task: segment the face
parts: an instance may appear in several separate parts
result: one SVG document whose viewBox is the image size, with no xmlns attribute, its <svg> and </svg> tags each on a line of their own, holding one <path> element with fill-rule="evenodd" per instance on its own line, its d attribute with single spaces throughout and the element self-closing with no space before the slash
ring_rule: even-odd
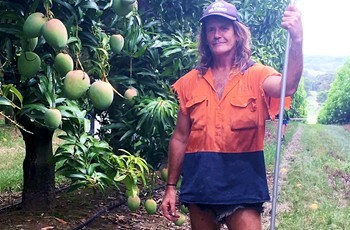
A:
<svg viewBox="0 0 350 230">
<path fill-rule="evenodd" d="M 206 36 L 208 45 L 213 55 L 217 56 L 234 54 L 234 50 L 235 38 L 233 26 L 231 20 L 218 16 L 212 16 L 207 19 L 205 31 L 206 31 Z"/>
</svg>

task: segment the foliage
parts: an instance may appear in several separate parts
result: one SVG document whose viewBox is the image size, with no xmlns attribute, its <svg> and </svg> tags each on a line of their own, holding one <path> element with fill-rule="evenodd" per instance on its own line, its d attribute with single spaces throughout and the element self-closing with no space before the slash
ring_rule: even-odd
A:
<svg viewBox="0 0 350 230">
<path fill-rule="evenodd" d="M 103 120 L 104 130 L 112 130 L 111 135 L 107 135 L 114 149 L 124 148 L 139 154 L 144 158 L 155 168 L 166 155 L 169 138 L 175 125 L 177 106 L 176 100 L 169 86 L 180 76 L 184 74 L 193 67 L 197 59 L 197 52 L 194 33 L 191 32 L 197 28 L 192 24 L 186 28 L 193 20 L 192 14 L 187 13 L 191 11 L 201 12 L 201 5 L 188 1 L 183 3 L 176 1 L 139 1 L 139 10 L 142 23 L 132 16 L 129 24 L 125 25 L 125 48 L 120 54 L 125 57 L 121 60 L 119 56 L 113 56 L 110 61 L 116 64 L 111 67 L 110 81 L 118 82 L 118 90 L 123 91 L 130 87 L 136 88 L 140 94 L 131 102 L 122 98 L 116 98 L 115 102 L 109 111 L 108 120 Z M 169 10 L 176 12 L 176 16 L 165 13 Z"/>
<path fill-rule="evenodd" d="M 291 105 L 291 109 L 285 111 L 291 119 L 292 118 L 306 118 L 307 116 L 306 106 L 307 106 L 306 96 L 306 92 L 304 86 L 304 79 L 303 77 L 300 81 L 299 86 L 297 91 L 293 96 L 292 104 Z"/>
<path fill-rule="evenodd" d="M 318 93 L 321 98 L 324 98 L 323 92 L 327 93 L 329 91 L 331 83 L 334 81 L 336 71 L 333 72 L 335 73 L 322 73 L 320 72 L 314 75 L 310 74 L 308 70 L 305 70 L 303 75 L 305 80 L 305 89 L 308 93 L 309 95 L 310 91 L 314 91 Z M 321 100 L 322 101 L 317 101 L 320 103 L 325 102 Z"/>
<path fill-rule="evenodd" d="M 272 0 L 250 0 L 248 1 L 230 1 L 236 4 L 238 9 L 240 12 L 242 20 L 250 28 L 252 35 L 253 58 L 262 63 L 271 66 L 282 72 L 286 37 L 285 31 L 280 25 L 284 10 L 287 6 L 288 0 L 280 0 L 276 1 Z"/>
<path fill-rule="evenodd" d="M 318 56 L 304 56 L 304 69 L 303 76 L 305 80 L 305 89 L 308 96 L 315 93 L 317 94 L 316 100 L 318 104 L 322 105 L 326 101 L 328 92 L 330 88 L 331 84 L 335 80 L 336 71 L 347 61 L 345 60 L 349 58 L 345 56 L 322 56 L 316 55 Z"/>
<path fill-rule="evenodd" d="M 91 188 L 104 190 L 105 186 L 111 184 L 110 176 L 109 178 L 107 173 L 111 170 L 106 157 L 113 153 L 108 144 L 95 138 L 88 134 L 87 129 L 85 115 L 86 111 L 80 111 L 78 107 L 72 103 L 73 104 L 58 107 L 58 108 L 66 119 L 63 123 L 64 134 L 57 136 L 65 142 L 59 146 L 55 154 L 55 159 L 60 166 L 58 167 L 57 172 L 71 179 L 73 183 L 71 187 L 72 190 L 82 187 L 91 187 Z"/>
<path fill-rule="evenodd" d="M 321 105 L 322 104 L 326 101 L 327 97 L 328 91 L 320 91 L 319 93 L 318 91 L 317 98 L 317 103 L 318 101 Z"/>
<path fill-rule="evenodd" d="M 336 77 L 334 81 L 331 85 L 326 101 L 321 108 L 318 119 L 318 122 L 322 124 L 346 124 L 350 123 L 350 63 L 350 59 L 336 72 Z"/>
<path fill-rule="evenodd" d="M 197 45 L 197 37 L 203 8 L 211 2 L 207 0 L 138 0 L 138 9 L 125 16 L 119 16 L 112 10 L 112 0 L 72 0 L 68 1 L 56 0 L 23 0 L 19 1 L 1 1 L 0 21 L 1 41 L 0 46 L 2 70 L 5 74 L 3 80 L 6 85 L 13 84 L 23 98 L 23 105 L 16 115 L 27 116 L 38 126 L 45 127 L 43 117 L 48 108 L 58 108 L 62 114 L 62 124 L 60 128 L 66 133 L 59 136 L 65 141 L 58 149 L 56 155 L 59 172 L 72 179 L 75 188 L 84 186 L 102 189 L 110 185 L 116 185 L 121 181 L 127 185 L 131 181 L 136 185 L 135 174 L 126 174 L 134 169 L 140 172 L 136 177 L 144 181 L 143 176 L 148 166 L 146 162 L 156 169 L 166 156 L 168 143 L 176 120 L 177 102 L 170 86 L 180 77 L 196 65 L 198 60 Z M 279 25 L 288 0 L 258 0 L 240 1 L 232 0 L 241 13 L 242 21 L 250 27 L 253 35 L 253 59 L 281 70 L 284 47 L 285 34 Z M 32 12 L 43 12 L 47 17 L 60 19 L 66 27 L 69 35 L 67 46 L 62 49 L 52 48 L 41 35 L 35 51 L 41 58 L 41 70 L 34 76 L 25 79 L 18 74 L 16 62 L 20 54 L 26 51 L 23 45 L 24 36 L 22 29 L 25 20 Z M 98 110 L 91 105 L 91 101 L 86 95 L 76 100 L 68 100 L 65 96 L 63 89 L 64 76 L 60 76 L 53 66 L 55 56 L 60 52 L 70 54 L 74 61 L 74 69 L 84 70 L 93 81 L 100 79 L 110 82 L 114 88 L 116 93 L 113 104 L 107 111 Z M 122 34 L 125 40 L 124 47 L 120 53 L 112 52 L 109 45 L 109 37 L 114 34 Z M 93 137 L 92 133 L 87 132 L 89 126 L 86 118 L 91 116 L 101 122 L 102 127 L 98 133 L 98 138 Z M 121 94 L 130 87 L 138 89 L 138 96 L 131 100 L 124 98 Z M 128 181 L 120 180 L 125 174 Z M 123 173 L 124 167 L 132 167 Z M 133 165 L 126 162 L 138 162 Z"/>
<path fill-rule="evenodd" d="M 23 102 L 23 98 L 21 94 L 12 83 L 7 85 L 1 85 L 0 92 L 0 106 L 6 106 L 17 107 L 17 108 L 21 107 L 21 106 Z M 16 100 L 18 100 L 20 104 L 19 106 L 16 106 L 14 102 Z"/>
<path fill-rule="evenodd" d="M 110 159 L 114 154 L 108 143 L 97 139 L 87 132 L 89 125 L 86 116 L 97 111 L 91 105 L 90 99 L 85 95 L 80 99 L 72 101 L 66 98 L 63 89 L 63 81 L 65 76 L 61 76 L 53 67 L 54 57 L 61 52 L 69 54 L 74 60 L 74 69 L 81 69 L 89 75 L 92 81 L 99 79 L 106 80 L 110 70 L 110 58 L 113 54 L 109 46 L 109 38 L 112 34 L 119 33 L 123 29 L 122 25 L 127 25 L 130 21 L 128 17 L 119 17 L 111 8 L 111 1 L 107 0 L 85 1 L 70 1 L 52 0 L 36 1 L 24 0 L 15 2 L 1 1 L 2 7 L 0 11 L 1 19 L 0 28 L 1 32 L 1 58 L 3 77 L 2 81 L 8 84 L 2 86 L 1 103 L 7 105 L 14 104 L 6 96 L 10 93 L 20 99 L 21 110 L 16 111 L 16 117 L 27 116 L 38 126 L 45 127 L 44 114 L 48 108 L 56 108 L 61 112 L 63 119 L 61 127 L 65 134 L 59 136 L 65 141 L 57 150 L 55 158 L 59 166 L 58 172 L 73 180 L 72 190 L 81 187 L 90 187 L 103 190 L 106 186 L 115 185 L 114 177 L 118 170 L 110 164 Z M 22 31 L 23 24 L 27 16 L 34 12 L 42 12 L 49 18 L 57 18 L 61 20 L 67 29 L 69 37 L 67 46 L 62 49 L 54 48 L 47 44 L 44 38 L 40 36 L 35 52 L 39 55 L 42 61 L 41 69 L 36 75 L 24 78 L 18 74 L 16 61 L 20 54 L 26 50 L 22 40 L 27 39 Z M 131 18 L 139 21 L 137 13 Z M 133 57 L 141 54 L 135 52 L 131 52 Z M 133 43 L 128 49 L 135 51 Z M 11 88 L 3 88 L 7 86 L 14 86 Z"/>
<path fill-rule="evenodd" d="M 104 126 L 104 129 L 110 129 L 115 130 L 110 137 L 120 137 L 119 141 L 114 147 L 131 149 L 133 153 L 137 153 L 144 158 L 154 167 L 156 167 L 160 160 L 164 158 L 164 155 L 167 151 L 167 143 L 174 126 L 177 107 L 175 100 L 163 99 L 159 97 L 155 99 L 144 96 L 141 100 L 136 99 L 136 100 L 134 105 L 126 108 L 126 112 L 122 115 L 121 111 L 116 111 L 120 117 L 120 119 L 110 119 L 111 124 Z M 117 115 L 112 112 L 111 114 Z"/>
<path fill-rule="evenodd" d="M 18 127 L 23 129 L 24 128 L 14 121 L 13 117 L 14 109 L 20 109 L 22 106 L 23 101 L 23 97 L 22 95 L 13 84 L 1 85 L 1 81 L 0 83 L 0 116 L 2 116 L 6 118 L 6 119 L 14 124 Z M 18 103 L 18 105 L 15 104 Z"/>
<path fill-rule="evenodd" d="M 149 168 L 146 161 L 140 157 L 132 155 L 131 153 L 123 149 L 119 149 L 120 152 L 124 153 L 124 155 L 118 157 L 114 155 L 110 156 L 113 158 L 111 160 L 112 164 L 115 163 L 117 172 L 114 178 L 114 181 L 118 182 L 122 181 L 124 183 L 126 190 L 126 195 L 133 197 L 138 195 L 138 183 L 140 179 L 145 187 L 147 183 L 146 180 L 146 176 L 149 176 Z"/>
<path fill-rule="evenodd" d="M 126 42 L 126 49 L 120 54 L 125 57 L 121 61 L 120 56 L 113 56 L 111 60 L 114 64 L 111 68 L 110 80 L 118 83 L 118 90 L 123 91 L 130 87 L 138 89 L 139 95 L 132 105 L 127 101 L 118 97 L 109 112 L 108 120 L 103 120 L 104 130 L 111 130 L 111 135 L 107 134 L 113 149 L 124 148 L 138 153 L 143 157 L 154 167 L 158 166 L 166 156 L 169 139 L 175 124 L 177 107 L 176 100 L 169 87 L 173 83 L 197 64 L 198 60 L 197 45 L 197 37 L 200 27 L 199 20 L 202 15 L 202 9 L 212 1 L 198 0 L 191 1 L 185 0 L 180 1 L 168 0 L 143 0 L 138 2 L 141 21 L 131 18 L 130 23 L 124 27 Z M 241 13 L 242 19 L 251 29 L 253 34 L 253 58 L 262 63 L 271 65 L 280 70 L 283 63 L 283 56 L 285 35 L 280 26 L 283 11 L 287 3 L 287 0 L 275 1 L 228 1 L 235 4 Z M 153 120 L 149 123 L 145 122 L 147 116 Z M 160 103 L 168 106 L 154 106 Z"/>
</svg>

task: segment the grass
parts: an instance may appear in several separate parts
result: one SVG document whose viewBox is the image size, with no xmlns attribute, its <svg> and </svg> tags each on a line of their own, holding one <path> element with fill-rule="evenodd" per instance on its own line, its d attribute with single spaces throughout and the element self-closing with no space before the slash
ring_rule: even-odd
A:
<svg viewBox="0 0 350 230">
<path fill-rule="evenodd" d="M 303 149 L 294 153 L 297 157 L 289 169 L 288 179 L 281 192 L 280 199 L 282 203 L 287 203 L 289 207 L 289 211 L 280 214 L 278 229 L 317 229 L 321 230 L 338 229 L 350 229 L 350 209 L 348 197 L 345 197 L 350 188 L 339 179 L 336 172 L 348 173 L 348 179 L 350 179 L 350 157 L 349 153 L 350 146 L 348 142 L 350 138 L 350 134 L 344 130 L 341 126 L 304 125 L 302 140 Z"/>
<path fill-rule="evenodd" d="M 274 120 L 276 121 L 267 121 L 266 125 L 265 146 L 264 150 L 266 167 L 268 171 L 272 172 L 274 167 L 275 158 L 277 146 L 278 124 L 278 120 Z M 285 141 L 283 141 L 281 148 L 280 154 L 281 158 L 283 154 L 283 149 L 290 141 L 292 137 L 296 131 L 300 123 L 301 122 L 294 121 L 290 121 L 289 125 L 287 127 Z"/>
<path fill-rule="evenodd" d="M 23 185 L 23 170 L 22 168 L 25 155 L 25 144 L 23 140 L 20 132 L 14 125 L 10 125 L 4 124 L 4 120 L 0 119 L 0 178 L 0 192 L 18 192 L 22 191 Z M 57 174 L 56 181 L 57 184 L 62 184 L 67 183 L 67 179 Z M 56 137 L 59 134 L 55 133 L 53 145 L 54 149 L 56 148 L 59 142 Z"/>
<path fill-rule="evenodd" d="M 277 213 L 276 229 L 318 229 L 322 230 L 337 229 L 350 229 L 350 203 L 349 199 L 350 195 L 350 145 L 349 141 L 350 137 L 350 133 L 341 126 L 309 125 L 296 122 L 291 122 L 287 129 L 286 140 L 282 145 L 281 158 L 283 157 L 284 149 L 290 142 L 299 127 L 303 130 L 302 136 L 297 146 L 288 146 L 292 148 L 293 159 L 289 167 L 286 181 L 282 188 L 279 188 L 280 193 L 278 203 L 286 205 L 283 212 Z M 273 170 L 277 139 L 277 123 L 267 122 L 267 129 L 268 137 L 266 137 L 265 148 L 265 158 L 268 171 L 272 172 Z"/>
<path fill-rule="evenodd" d="M 22 167 L 25 151 L 24 146 L 24 142 L 19 131 L 12 125 L 5 125 L 4 123 L 0 123 L 0 177 L 0 192 L 9 191 L 20 191 L 22 187 L 23 176 Z"/>
</svg>

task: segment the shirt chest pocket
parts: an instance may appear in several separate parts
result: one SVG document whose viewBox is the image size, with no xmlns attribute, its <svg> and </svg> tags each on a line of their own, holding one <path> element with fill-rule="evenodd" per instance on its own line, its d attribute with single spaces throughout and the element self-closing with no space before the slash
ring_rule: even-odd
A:
<svg viewBox="0 0 350 230">
<path fill-rule="evenodd" d="M 197 96 L 188 101 L 185 106 L 189 113 L 192 125 L 191 130 L 202 130 L 205 128 L 207 121 L 207 117 L 208 117 L 207 113 L 208 107 L 208 101 L 206 96 Z"/>
<path fill-rule="evenodd" d="M 258 125 L 258 112 L 257 108 L 256 99 L 255 97 L 251 97 L 247 96 L 249 97 L 240 97 L 232 98 L 230 102 L 230 120 L 231 130 L 239 130 L 256 128 Z"/>
</svg>

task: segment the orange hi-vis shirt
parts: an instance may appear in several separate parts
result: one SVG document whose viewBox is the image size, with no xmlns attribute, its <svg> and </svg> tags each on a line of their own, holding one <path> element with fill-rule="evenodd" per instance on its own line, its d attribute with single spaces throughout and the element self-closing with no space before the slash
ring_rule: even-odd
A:
<svg viewBox="0 0 350 230">
<path fill-rule="evenodd" d="M 263 81 L 268 77 L 272 75 L 281 75 L 272 68 L 259 64 L 255 64 L 244 72 L 232 77 L 225 88 L 221 99 L 218 98 L 213 81 L 212 72 L 210 67 L 204 76 L 200 75 L 199 70 L 192 70 L 177 81 L 173 86 L 178 96 L 182 113 L 189 116 L 192 123 L 191 132 L 186 152 L 208 151 L 230 152 L 247 152 L 263 150 L 264 146 L 265 120 L 270 117 L 272 120 L 279 112 L 279 99 L 266 96 L 262 88 Z M 286 100 L 286 107 L 289 106 L 290 100 Z"/>
<path fill-rule="evenodd" d="M 265 121 L 269 118 L 273 119 L 279 112 L 279 98 L 272 98 L 266 95 L 263 89 L 263 83 L 266 78 L 273 75 L 282 76 L 277 71 L 270 67 L 255 63 L 243 71 L 230 78 L 220 100 L 215 89 L 211 68 L 202 76 L 197 69 L 192 70 L 177 81 L 172 86 L 178 97 L 181 112 L 190 117 L 191 127 L 188 143 L 186 148 L 182 170 L 183 177 L 180 192 L 180 201 L 186 203 L 225 204 L 258 203 L 269 200 L 263 149 L 264 145 Z M 286 107 L 290 105 L 290 100 L 286 100 Z"/>
</svg>

